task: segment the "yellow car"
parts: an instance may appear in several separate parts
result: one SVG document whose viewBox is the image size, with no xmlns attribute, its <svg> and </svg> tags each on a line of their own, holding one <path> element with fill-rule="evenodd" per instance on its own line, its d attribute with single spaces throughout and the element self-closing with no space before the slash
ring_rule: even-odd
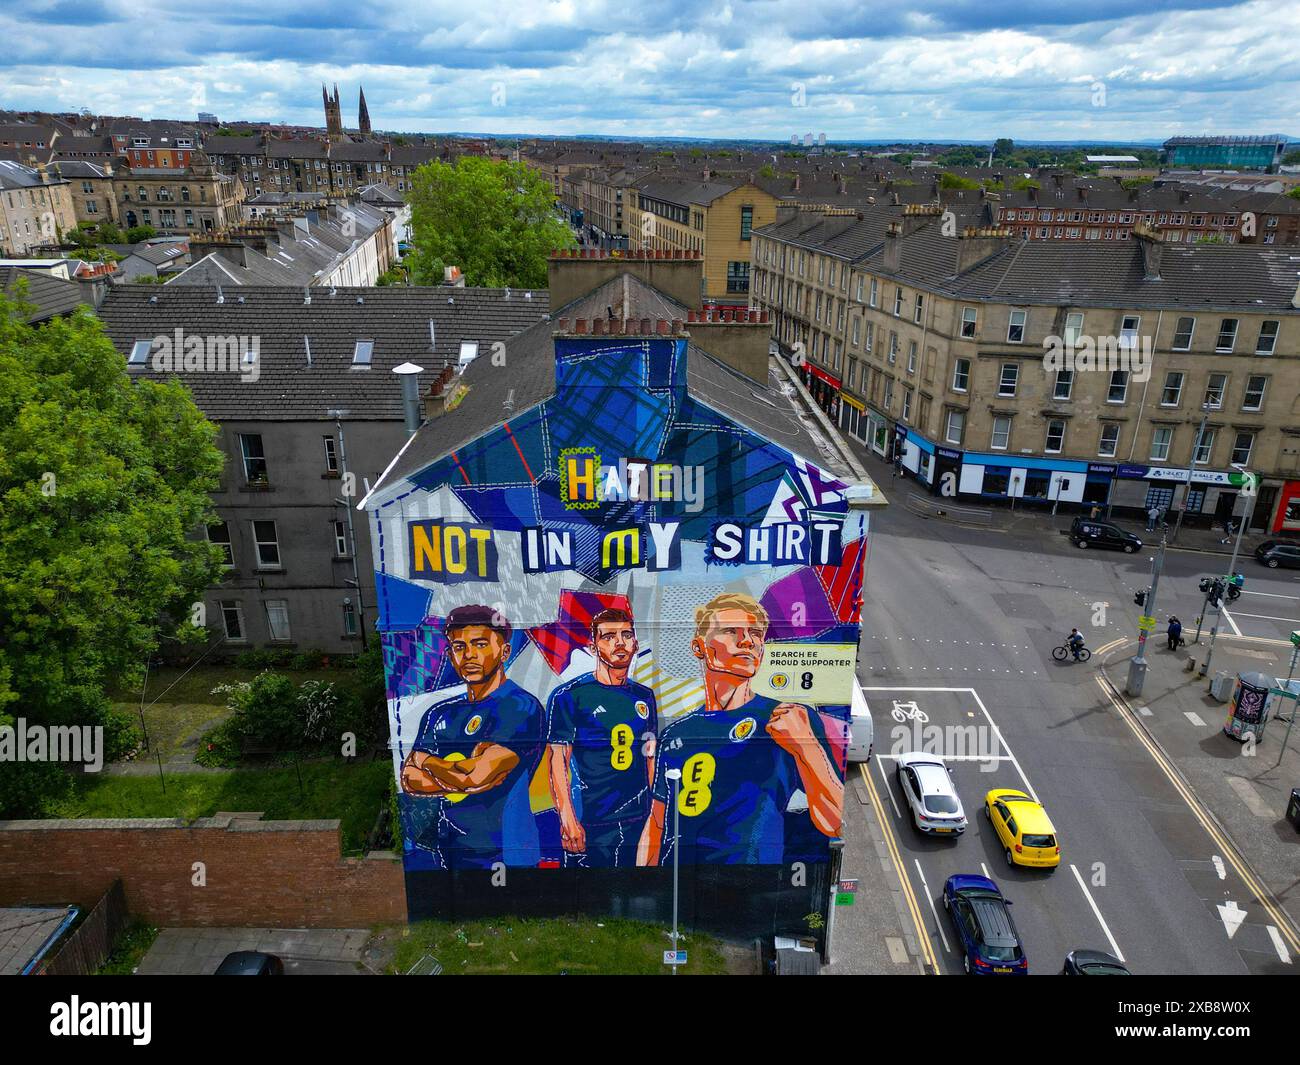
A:
<svg viewBox="0 0 1300 1065">
<path fill-rule="evenodd" d="M 994 789 L 986 794 L 984 812 L 991 822 L 1003 847 L 1007 865 L 1040 868 L 1056 867 L 1060 862 L 1060 846 L 1053 824 L 1041 804 L 1023 792 L 1010 789 Z"/>
</svg>

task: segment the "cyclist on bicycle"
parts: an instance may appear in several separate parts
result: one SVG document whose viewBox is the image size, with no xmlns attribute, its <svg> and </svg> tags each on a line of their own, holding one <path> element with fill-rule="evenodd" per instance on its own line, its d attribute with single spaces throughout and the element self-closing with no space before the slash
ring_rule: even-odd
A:
<svg viewBox="0 0 1300 1065">
<path fill-rule="evenodd" d="M 1084 638 L 1077 628 L 1072 628 L 1071 632 L 1066 642 L 1075 660 L 1079 659 L 1080 653 L 1084 646 Z"/>
</svg>

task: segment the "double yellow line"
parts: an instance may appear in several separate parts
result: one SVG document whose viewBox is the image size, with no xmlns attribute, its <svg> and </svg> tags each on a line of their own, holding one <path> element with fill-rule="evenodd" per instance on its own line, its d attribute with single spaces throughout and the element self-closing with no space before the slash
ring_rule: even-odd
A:
<svg viewBox="0 0 1300 1065">
<path fill-rule="evenodd" d="M 874 808 L 891 858 L 899 875 L 899 879 L 908 910 L 915 925 L 919 947 L 922 953 L 922 960 L 933 976 L 940 972 L 920 906 L 914 892 L 886 811 L 878 794 L 868 770 L 869 763 L 859 763 L 859 769 Z"/>
<path fill-rule="evenodd" d="M 1271 895 L 1238 856 L 1235 847 L 1218 827 L 1200 800 L 1184 782 L 1169 760 L 1135 719 L 1132 710 L 1108 679 L 1099 675 L 1094 678 L 1121 718 L 1159 766 L 1167 778 L 1245 885 L 1267 912 L 1280 933 L 1287 941 L 1293 953 L 1300 954 L 1300 938 L 1290 916 L 1275 903 Z"/>
</svg>

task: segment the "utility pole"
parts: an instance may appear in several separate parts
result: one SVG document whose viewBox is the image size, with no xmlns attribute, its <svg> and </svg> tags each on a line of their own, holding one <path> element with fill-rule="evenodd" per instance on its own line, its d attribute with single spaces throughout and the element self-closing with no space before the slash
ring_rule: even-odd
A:
<svg viewBox="0 0 1300 1065">
<path fill-rule="evenodd" d="M 332 409 L 326 413 L 335 418 L 339 444 L 340 473 L 345 489 L 342 497 L 338 502 L 344 507 L 347 527 L 349 552 L 351 556 L 352 579 L 351 584 L 355 586 L 356 591 L 358 626 L 361 639 L 363 652 L 368 650 L 363 594 L 359 576 L 357 557 L 357 548 L 352 514 L 353 506 L 352 496 L 348 493 L 348 475 L 344 435 L 341 418 L 349 412 L 345 410 Z"/>
<path fill-rule="evenodd" d="M 1199 675 L 1203 677 L 1208 675 L 1216 639 L 1219 619 L 1224 608 L 1223 604 L 1227 596 L 1227 588 L 1236 572 L 1236 565 L 1244 531 L 1253 513 L 1256 495 L 1254 475 L 1246 473 L 1243 483 L 1243 493 L 1248 492 L 1246 509 L 1240 521 L 1225 583 L 1224 595 L 1220 599 L 1215 611 L 1214 623 L 1211 630 L 1206 658 L 1199 670 Z"/>
<path fill-rule="evenodd" d="M 1203 416 L 1196 437 L 1194 447 L 1189 465 L 1183 504 L 1179 511 L 1171 540 L 1176 542 L 1186 510 L 1188 506 L 1192 489 L 1192 481 L 1194 469 L 1202 442 L 1209 415 L 1210 406 L 1207 402 L 1202 405 Z"/>
<path fill-rule="evenodd" d="M 1126 685 L 1126 693 L 1131 696 L 1141 696 L 1147 668 L 1147 662 L 1145 656 L 1145 648 L 1149 632 L 1153 626 L 1144 625 L 1141 618 L 1139 622 L 1138 647 L 1136 656 L 1131 660 Z M 1162 524 L 1162 539 L 1152 562 L 1152 570 L 1151 583 L 1145 596 L 1143 606 L 1146 612 L 1144 618 L 1154 620 L 1156 616 L 1155 611 L 1156 596 L 1159 578 L 1162 571 L 1167 540 L 1168 525 Z"/>
<path fill-rule="evenodd" d="M 673 912 L 671 937 L 674 953 L 678 950 L 679 935 L 678 928 L 679 864 L 681 844 L 680 837 L 680 812 L 679 805 L 681 781 L 681 771 L 677 769 L 668 769 L 664 775 L 674 783 L 672 799 L 674 813 L 673 874 L 673 897 L 672 908 Z M 671 975 L 676 976 L 679 966 L 675 961 L 671 968 Z"/>
</svg>

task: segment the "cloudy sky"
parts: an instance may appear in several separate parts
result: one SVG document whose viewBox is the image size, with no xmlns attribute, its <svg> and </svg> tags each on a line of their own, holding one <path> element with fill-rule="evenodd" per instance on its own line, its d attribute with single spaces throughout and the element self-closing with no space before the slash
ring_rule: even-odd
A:
<svg viewBox="0 0 1300 1065">
<path fill-rule="evenodd" d="M 231 0 L 192 6 L 183 18 L 142 0 L 3 0 L 0 4 L 0 107 L 182 117 L 209 110 L 221 117 L 323 125 L 319 85 L 339 83 L 347 125 L 356 123 L 357 85 L 363 84 L 375 127 L 400 130 L 781 138 L 824 131 L 829 138 L 1161 139 L 1179 132 L 1300 133 L 1300 5 L 1291 0 L 1034 0 L 553 0 Z"/>
</svg>

